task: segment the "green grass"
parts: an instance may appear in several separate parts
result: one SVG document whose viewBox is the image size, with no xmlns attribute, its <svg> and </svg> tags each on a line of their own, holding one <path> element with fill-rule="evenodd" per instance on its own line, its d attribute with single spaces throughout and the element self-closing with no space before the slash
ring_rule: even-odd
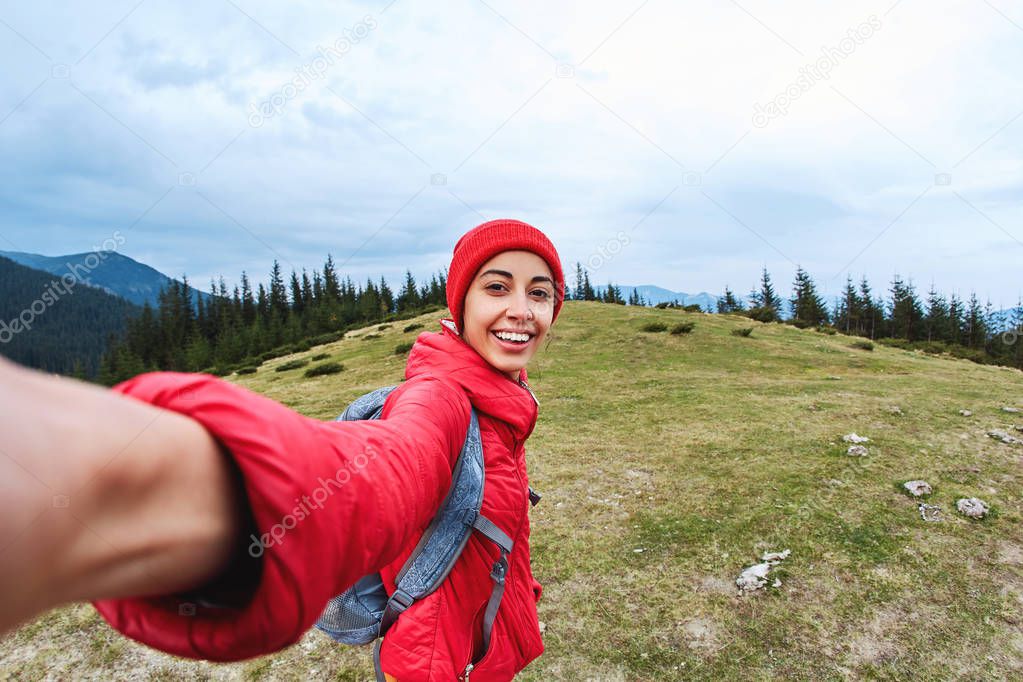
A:
<svg viewBox="0 0 1023 682">
<path fill-rule="evenodd" d="M 555 327 L 555 337 L 529 366 L 529 379 L 541 403 L 539 422 L 526 447 L 530 482 L 545 498 L 531 513 L 533 571 L 546 588 L 538 606 L 547 652 L 519 675 L 518 680 L 1011 679 L 1023 671 L 1023 447 L 997 443 L 984 432 L 1023 421 L 999 410 L 1003 404 L 1023 407 L 1023 373 L 879 344 L 869 353 L 849 347 L 856 338 L 755 322 L 755 342 L 732 334 L 752 324 L 747 317 L 704 314 L 690 334 L 645 334 L 639 329 L 650 322 L 669 328 L 693 318 L 688 312 L 567 301 Z M 89 643 L 108 630 L 88 606 L 72 606 L 27 625 L 0 643 L 0 667 L 17 678 L 159 674 L 168 679 L 223 677 L 254 679 L 372 679 L 370 651 L 340 647 L 314 631 L 289 650 L 252 662 L 220 666 L 154 654 L 125 639 L 119 648 Z M 358 394 L 402 380 L 406 357 L 393 352 L 407 338 L 401 327 L 380 331 L 372 326 L 315 350 L 345 364 L 345 373 L 321 382 L 268 371 L 231 379 L 312 417 L 331 420 Z M 766 551 L 787 549 L 793 552 L 774 572 L 782 586 L 739 597 L 733 580 Z M 919 477 L 934 487 L 926 502 L 942 506 L 945 522 L 925 524 L 900 484 Z M 979 522 L 956 513 L 955 499 L 972 496 L 986 500 L 993 514 Z M 847 457 L 841 435 L 852 432 L 871 437 L 869 457 Z M 435 332 L 443 312 L 408 320 Z"/>
</svg>

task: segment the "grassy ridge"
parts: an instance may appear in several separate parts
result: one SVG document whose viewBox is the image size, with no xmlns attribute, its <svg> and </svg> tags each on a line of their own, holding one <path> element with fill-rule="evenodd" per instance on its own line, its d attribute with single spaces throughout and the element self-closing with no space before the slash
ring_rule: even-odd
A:
<svg viewBox="0 0 1023 682">
<path fill-rule="evenodd" d="M 524 680 L 1008 678 L 1023 671 L 1023 528 L 1021 512 L 1023 449 L 986 438 L 985 431 L 1023 423 L 1023 416 L 999 411 L 1004 404 L 1023 408 L 1023 373 L 879 346 L 872 352 L 850 347 L 855 338 L 755 323 L 750 338 L 732 335 L 749 319 L 568 301 L 549 344 L 530 367 L 530 379 L 541 402 L 540 421 L 526 448 L 532 485 L 546 495 L 533 512 L 533 566 L 545 589 L 540 605 L 547 651 L 519 677 Z M 64 608 L 0 642 L 0 667 L 24 678 L 78 674 L 127 677 L 142 669 L 161 678 L 372 679 L 369 651 L 338 648 L 316 633 L 279 655 L 237 665 L 217 666 L 165 657 L 114 635 L 87 606 Z M 341 341 L 266 363 L 257 373 L 231 379 L 316 418 L 331 419 L 356 395 L 402 378 L 406 356 L 394 348 L 416 336 L 397 327 L 351 333 Z M 787 549 L 793 554 L 772 573 L 782 585 L 740 597 L 732 581 L 764 551 Z M 926 524 L 899 485 L 923 477 L 935 488 L 928 502 L 943 507 L 945 522 Z M 275 373 L 275 365 L 323 353 L 346 367 L 341 374 L 305 379 L 301 369 Z M 977 495 L 992 505 L 993 515 L 979 523 L 955 515 L 954 500 Z M 869 457 L 849 458 L 840 436 L 851 431 L 871 437 Z M 695 321 L 691 334 L 647 333 L 639 329 L 648 322 L 676 323 Z M 437 313 L 416 320 L 435 330 Z"/>
</svg>

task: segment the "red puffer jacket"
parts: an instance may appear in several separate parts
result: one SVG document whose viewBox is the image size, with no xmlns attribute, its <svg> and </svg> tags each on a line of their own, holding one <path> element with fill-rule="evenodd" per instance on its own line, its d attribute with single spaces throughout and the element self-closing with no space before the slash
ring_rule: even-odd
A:
<svg viewBox="0 0 1023 682">
<path fill-rule="evenodd" d="M 530 571 L 528 483 L 523 444 L 534 428 L 539 404 L 525 383 L 525 370 L 517 383 L 495 369 L 453 332 L 446 319 L 441 332 L 421 333 L 408 358 L 405 382 L 388 397 L 380 421 L 326 422 L 308 418 L 270 399 L 210 375 L 157 372 L 144 374 L 116 386 L 113 390 L 195 418 L 230 451 L 240 471 L 261 542 L 262 572 L 254 593 L 243 608 L 215 608 L 174 596 L 95 601 L 99 613 L 122 634 L 172 654 L 218 661 L 238 660 L 272 652 L 294 643 L 316 621 L 327 601 L 364 575 L 379 570 L 389 591 L 394 589 L 394 577 L 445 497 L 467 428 L 471 403 L 478 413 L 486 467 L 483 513 L 514 539 L 505 591 L 493 628 L 490 647 L 471 673 L 473 682 L 508 680 L 544 651 L 535 606 L 543 590 Z M 403 613 L 383 641 L 381 667 L 402 682 L 452 680 L 462 675 L 480 635 L 482 613 L 492 588 L 490 570 L 499 553 L 495 545 L 475 533 L 447 579 L 438 590 Z"/>
</svg>

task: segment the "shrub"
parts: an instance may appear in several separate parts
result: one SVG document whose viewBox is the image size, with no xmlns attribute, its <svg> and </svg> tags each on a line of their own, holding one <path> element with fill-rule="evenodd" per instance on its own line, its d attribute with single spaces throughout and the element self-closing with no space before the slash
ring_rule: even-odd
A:
<svg viewBox="0 0 1023 682">
<path fill-rule="evenodd" d="M 639 329 L 644 332 L 663 332 L 668 329 L 667 324 L 660 322 L 648 322 Z"/>
<path fill-rule="evenodd" d="M 413 346 L 413 343 L 402 343 L 397 346 L 394 351 L 394 355 L 401 355 L 406 353 L 410 351 Z"/>
<path fill-rule="evenodd" d="M 734 336 L 745 337 L 750 337 L 753 331 L 753 327 L 747 327 L 745 328 L 739 328 L 731 330 L 730 334 Z"/>
<path fill-rule="evenodd" d="M 905 350 L 912 350 L 912 343 L 906 340 L 899 338 L 881 338 L 877 341 L 884 345 Z"/>
<path fill-rule="evenodd" d="M 313 362 L 328 359 L 331 355 L 328 353 L 320 353 L 310 357 Z"/>
<path fill-rule="evenodd" d="M 403 332 L 406 333 L 419 329 L 423 328 L 423 325 L 419 323 L 414 323 L 407 326 L 403 329 Z"/>
<path fill-rule="evenodd" d="M 331 332 L 329 333 L 321 334 L 308 339 L 312 346 L 322 345 L 343 339 L 345 335 L 345 332 Z"/>
<path fill-rule="evenodd" d="M 382 331 L 387 329 L 391 327 L 393 325 L 387 324 L 382 324 L 377 327 L 377 331 Z"/>
<path fill-rule="evenodd" d="M 344 370 L 344 366 L 340 363 L 332 362 L 330 363 L 326 363 L 309 368 L 304 374 L 305 377 L 312 377 L 335 374 L 339 373 Z"/>
<path fill-rule="evenodd" d="M 381 335 L 377 334 L 367 334 L 362 337 L 364 341 L 365 340 L 368 340 L 377 339 L 381 337 Z"/>
<path fill-rule="evenodd" d="M 829 335 L 837 335 L 837 329 L 831 326 L 818 327 L 817 331 L 824 334 Z"/>
<path fill-rule="evenodd" d="M 688 334 L 694 329 L 695 325 L 693 322 L 683 322 L 675 325 L 671 328 L 670 333 L 673 335 L 677 335 Z"/>
<path fill-rule="evenodd" d="M 276 373 L 300 368 L 309 364 L 309 359 L 296 359 L 283 363 L 275 368 Z"/>
<path fill-rule="evenodd" d="M 850 347 L 860 349 L 867 351 L 874 351 L 874 345 L 871 341 L 867 340 L 857 340 L 852 343 Z"/>
<path fill-rule="evenodd" d="M 703 312 L 702 307 L 698 304 L 693 304 L 682 307 L 685 312 Z"/>
<path fill-rule="evenodd" d="M 237 372 L 238 375 L 252 374 L 256 373 L 258 368 L 254 366 L 246 366 L 238 369 Z"/>
<path fill-rule="evenodd" d="M 217 367 L 210 369 L 208 373 L 212 374 L 219 377 L 227 376 L 233 371 L 231 367 Z"/>
<path fill-rule="evenodd" d="M 747 316 L 754 320 L 766 323 L 778 321 L 779 319 L 776 309 L 772 307 L 754 307 L 745 312 Z"/>
<path fill-rule="evenodd" d="M 291 351 L 284 347 L 279 347 L 265 352 L 259 356 L 262 361 L 266 361 L 289 354 Z"/>
<path fill-rule="evenodd" d="M 303 352 L 308 350 L 313 346 L 307 338 L 306 340 L 298 341 L 292 345 L 293 352 Z"/>
</svg>

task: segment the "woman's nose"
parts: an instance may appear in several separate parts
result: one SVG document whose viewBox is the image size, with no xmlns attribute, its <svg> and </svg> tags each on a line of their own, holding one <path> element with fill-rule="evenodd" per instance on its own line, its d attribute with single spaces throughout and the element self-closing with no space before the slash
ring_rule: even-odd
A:
<svg viewBox="0 0 1023 682">
<path fill-rule="evenodd" d="M 527 320 L 532 319 L 534 315 L 528 296 L 524 293 L 518 293 L 513 296 L 509 303 L 509 308 L 507 312 L 509 318 Z"/>
</svg>

